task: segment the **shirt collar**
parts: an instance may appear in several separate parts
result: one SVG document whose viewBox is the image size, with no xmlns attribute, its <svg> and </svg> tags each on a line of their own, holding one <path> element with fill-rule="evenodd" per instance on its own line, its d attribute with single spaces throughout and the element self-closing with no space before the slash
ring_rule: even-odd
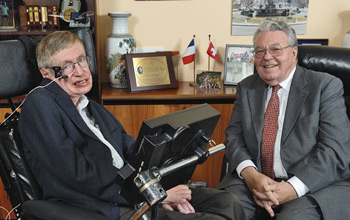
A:
<svg viewBox="0 0 350 220">
<path fill-rule="evenodd" d="M 86 108 L 89 103 L 89 99 L 84 95 L 82 95 L 79 100 L 78 103 L 77 108 L 79 112 L 83 109 Z"/>
<path fill-rule="evenodd" d="M 289 91 L 293 77 L 295 73 L 296 69 L 296 67 L 294 67 L 294 68 L 289 75 L 285 80 L 279 83 L 279 84 L 281 87 L 282 88 L 288 91 Z M 272 88 L 270 85 L 269 88 Z"/>
</svg>

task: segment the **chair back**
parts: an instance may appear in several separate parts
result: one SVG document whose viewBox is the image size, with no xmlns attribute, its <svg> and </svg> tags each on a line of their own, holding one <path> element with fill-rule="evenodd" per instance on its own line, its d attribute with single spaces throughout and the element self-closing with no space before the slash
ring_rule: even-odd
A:
<svg viewBox="0 0 350 220">
<path fill-rule="evenodd" d="M 16 217 L 20 217 L 22 212 L 20 204 L 28 200 L 42 198 L 41 190 L 26 162 L 17 127 L 18 121 L 18 115 L 9 119 L 0 126 L 0 175 L 9 199 L 16 215 Z M 36 86 L 41 79 L 41 75 L 35 64 L 35 57 L 33 60 L 33 54 L 36 44 L 27 37 L 21 37 L 21 40 L 16 40 L 0 41 L 0 54 L 6 54 L 0 57 L 0 99 L 8 99 L 11 103 L 11 98 L 18 96 L 24 95 Z M 12 105 L 12 110 L 16 107 Z"/>
<path fill-rule="evenodd" d="M 326 72 L 339 78 L 342 80 L 344 88 L 344 96 L 346 104 L 347 110 L 347 114 L 350 119 L 350 49 L 346 48 L 326 46 L 312 45 L 302 45 L 298 47 L 298 64 L 303 67 L 317 71 Z"/>
<path fill-rule="evenodd" d="M 92 75 L 93 81 L 93 86 L 91 90 L 87 95 L 89 98 L 94 100 L 95 101 L 99 102 L 99 87 L 97 61 L 96 57 L 95 44 L 90 29 L 86 28 L 81 28 L 79 29 L 74 29 L 70 31 L 74 33 L 83 41 L 81 42 L 83 42 L 86 54 L 92 58 L 90 65 L 89 63 L 89 68 Z"/>
<path fill-rule="evenodd" d="M 35 60 L 28 54 L 34 55 L 35 58 L 35 43 L 31 41 L 28 37 L 23 36 L 18 40 L 14 40 L 0 41 L 0 60 L 0 99 L 9 98 L 26 94 L 39 83 L 41 79 L 41 75 L 35 65 Z M 27 42 L 27 49 L 24 42 Z"/>
</svg>

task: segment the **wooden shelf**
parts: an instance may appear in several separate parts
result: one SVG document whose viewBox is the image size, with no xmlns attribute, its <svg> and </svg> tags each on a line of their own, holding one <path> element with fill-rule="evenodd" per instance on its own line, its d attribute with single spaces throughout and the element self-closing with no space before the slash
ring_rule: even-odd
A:
<svg viewBox="0 0 350 220">
<path fill-rule="evenodd" d="M 102 85 L 102 91 L 101 96 L 102 104 L 120 104 L 133 102 L 137 103 L 138 102 L 147 100 L 149 103 L 162 101 L 167 100 L 180 100 L 186 102 L 185 100 L 192 102 L 196 100 L 202 102 L 202 100 L 213 102 L 218 102 L 223 103 L 230 102 L 232 103 L 235 98 L 236 86 L 221 86 L 221 89 L 203 89 L 192 87 L 190 86 L 190 82 L 178 82 L 178 88 L 170 90 L 161 90 L 145 92 L 137 93 L 129 93 L 127 89 L 116 89 L 111 87 L 107 82 Z"/>
<path fill-rule="evenodd" d="M 42 31 L 37 30 L 31 31 L 20 31 L 14 30 L 16 31 L 0 31 L 0 35 L 11 35 L 15 36 L 26 35 L 48 35 L 48 34 L 53 32 L 52 30 Z"/>
</svg>

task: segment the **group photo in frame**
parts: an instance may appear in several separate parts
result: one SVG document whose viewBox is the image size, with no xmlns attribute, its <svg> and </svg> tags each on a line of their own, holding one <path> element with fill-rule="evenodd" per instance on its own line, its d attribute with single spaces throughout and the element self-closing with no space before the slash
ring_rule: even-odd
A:
<svg viewBox="0 0 350 220">
<path fill-rule="evenodd" d="M 14 1 L 12 0 L 0 0 L 0 23 L 0 31 L 12 30 L 15 29 L 15 20 L 14 15 L 15 17 L 14 5 Z"/>
<path fill-rule="evenodd" d="M 129 92 L 138 92 L 154 90 L 169 89 L 177 89 L 177 82 L 175 76 L 173 63 L 172 58 L 172 53 L 169 51 L 166 52 L 139 53 L 125 54 L 125 61 L 126 71 L 128 79 L 129 85 Z"/>
<path fill-rule="evenodd" d="M 196 79 L 196 88 L 205 89 L 220 89 L 221 87 L 221 72 L 215 71 L 209 71 L 197 70 Z"/>
<path fill-rule="evenodd" d="M 254 64 L 253 60 L 254 52 L 254 47 L 251 45 L 243 45 L 227 44 L 226 47 L 225 63 L 224 82 L 225 85 L 235 85 L 243 79 L 250 75 L 254 74 Z"/>
</svg>

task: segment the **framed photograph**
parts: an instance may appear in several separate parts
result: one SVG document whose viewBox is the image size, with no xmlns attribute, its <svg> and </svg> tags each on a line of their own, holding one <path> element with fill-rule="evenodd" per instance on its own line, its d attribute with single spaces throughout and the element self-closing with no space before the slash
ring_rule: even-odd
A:
<svg viewBox="0 0 350 220">
<path fill-rule="evenodd" d="M 211 71 L 206 71 L 198 70 L 196 76 L 196 88 L 205 89 L 220 89 L 221 87 L 221 72 Z"/>
<path fill-rule="evenodd" d="M 16 30 L 15 27 L 15 20 L 14 1 L 12 0 L 1 0 L 0 3 L 0 12 L 1 16 L 0 25 L 0 31 L 11 31 Z"/>
<path fill-rule="evenodd" d="M 169 51 L 167 52 L 141 53 L 125 54 L 125 61 L 126 69 L 129 85 L 129 92 L 138 92 L 154 90 L 167 89 L 177 89 L 177 84 L 174 72 L 174 68 L 172 59 L 172 55 Z"/>
<path fill-rule="evenodd" d="M 301 1 L 286 1 L 266 0 L 262 1 L 244 0 L 232 0 L 232 11 L 230 11 L 231 17 L 231 35 L 238 35 L 242 36 L 247 35 L 253 35 L 261 22 L 272 17 L 281 19 L 289 23 L 295 30 L 297 35 L 306 35 L 309 7 L 309 0 Z"/>
<path fill-rule="evenodd" d="M 298 45 L 328 45 L 328 41 L 330 40 L 326 39 L 298 39 Z"/>
<path fill-rule="evenodd" d="M 254 74 L 254 65 L 253 61 L 254 49 L 252 45 L 241 45 L 227 44 L 226 47 L 225 63 L 224 82 L 225 85 L 235 85 L 243 79 L 250 75 Z"/>
</svg>

